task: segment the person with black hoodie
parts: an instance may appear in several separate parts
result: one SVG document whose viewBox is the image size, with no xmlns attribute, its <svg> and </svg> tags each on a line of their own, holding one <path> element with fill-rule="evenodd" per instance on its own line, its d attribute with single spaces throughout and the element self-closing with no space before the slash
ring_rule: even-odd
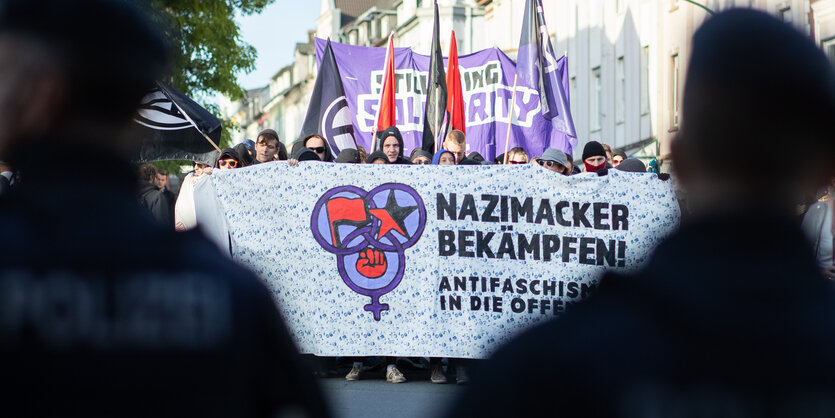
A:
<svg viewBox="0 0 835 418">
<path fill-rule="evenodd" d="M 377 150 L 383 152 L 386 156 L 389 164 L 412 164 L 408 159 L 404 158 L 404 142 L 401 133 L 397 127 L 393 126 L 377 133 Z M 369 159 L 369 163 L 373 160 Z"/>
<path fill-rule="evenodd" d="M 302 145 L 315 153 L 321 161 L 329 162 L 333 162 L 334 158 L 331 150 L 326 140 L 319 135 L 313 134 L 303 139 Z"/>
<path fill-rule="evenodd" d="M 137 176 L 130 159 L 137 154 L 142 139 L 133 135 L 134 119 L 143 97 L 165 76 L 167 49 L 162 35 L 169 31 L 154 26 L 139 9 L 141 2 L 114 0 L 0 0 L 0 109 L 0 155 L 24 174 L 27 180 L 0 201 L 0 417 L 185 417 L 222 417 L 329 416 L 325 402 L 310 370 L 306 370 L 268 289 L 260 279 L 222 254 L 199 229 L 182 232 L 157 224 L 137 202 Z M 81 165 L 71 155 L 92 156 Z"/>
<path fill-rule="evenodd" d="M 539 416 L 545 411 L 565 417 L 835 417 L 835 287 L 818 271 L 812 251 L 795 221 L 795 197 L 824 186 L 835 173 L 835 138 L 830 120 L 835 111 L 835 71 L 821 49 L 796 29 L 765 13 L 748 9 L 731 9 L 709 18 L 694 34 L 682 105 L 682 125 L 672 145 L 672 162 L 679 182 L 688 192 L 692 211 L 679 230 L 660 245 L 643 268 L 632 274 L 606 273 L 593 296 L 565 312 L 564 316 L 530 330 L 498 351 L 480 372 L 474 372 L 472 383 L 449 416 L 459 417 Z M 812 150 L 791 170 L 757 170 L 746 164 L 729 164 L 716 154 L 744 155 L 751 161 L 767 161 L 773 150 L 785 145 L 788 137 L 795 149 Z"/>
</svg>

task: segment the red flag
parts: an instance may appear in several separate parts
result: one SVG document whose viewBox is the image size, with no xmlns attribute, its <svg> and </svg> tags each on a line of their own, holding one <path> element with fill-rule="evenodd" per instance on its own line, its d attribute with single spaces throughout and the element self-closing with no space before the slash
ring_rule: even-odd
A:
<svg viewBox="0 0 835 418">
<path fill-rule="evenodd" d="M 396 112 L 394 84 L 394 62 L 393 33 L 388 38 L 388 46 L 385 65 L 385 71 L 383 79 L 383 86 L 381 90 L 381 94 L 379 104 L 377 120 L 377 132 L 381 131 L 396 125 Z"/>
<path fill-rule="evenodd" d="M 457 46 L 454 29 L 451 35 L 448 58 L 448 65 L 446 73 L 447 97 L 447 110 L 450 115 L 450 124 L 453 129 L 457 129 L 466 133 L 465 118 L 465 113 L 463 97 L 463 92 L 460 75 L 458 60 Z"/>
</svg>

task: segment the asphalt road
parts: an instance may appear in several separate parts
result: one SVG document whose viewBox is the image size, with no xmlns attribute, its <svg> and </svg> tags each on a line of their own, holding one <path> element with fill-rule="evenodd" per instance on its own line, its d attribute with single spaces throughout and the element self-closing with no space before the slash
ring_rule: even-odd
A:
<svg viewBox="0 0 835 418">
<path fill-rule="evenodd" d="M 350 418 L 395 416 L 401 418 L 442 417 L 448 410 L 452 402 L 461 392 L 462 388 L 454 383 L 434 384 L 428 381 L 428 374 L 419 378 L 405 374 L 409 381 L 405 383 L 395 384 L 386 382 L 381 372 L 377 373 L 367 373 L 361 381 L 349 382 L 341 377 L 321 378 L 319 381 L 329 403 L 332 414 L 337 418 Z"/>
</svg>

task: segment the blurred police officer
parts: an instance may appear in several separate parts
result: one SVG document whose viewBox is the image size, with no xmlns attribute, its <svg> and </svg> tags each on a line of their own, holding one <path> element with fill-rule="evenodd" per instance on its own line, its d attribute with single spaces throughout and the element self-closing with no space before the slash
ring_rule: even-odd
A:
<svg viewBox="0 0 835 418">
<path fill-rule="evenodd" d="M 138 143 L 129 130 L 141 98 L 164 72 L 166 50 L 160 35 L 129 2 L 98 0 L 4 0 L 0 2 L 0 154 L 25 175 L 27 180 L 0 201 L 0 406 L 1 416 L 275 416 L 285 412 L 298 416 L 321 416 L 326 414 L 311 374 L 300 368 L 296 352 L 267 289 L 255 276 L 230 262 L 197 231 L 178 233 L 154 222 L 135 200 L 136 176 L 126 158 Z"/>
<path fill-rule="evenodd" d="M 692 219 L 658 248 L 646 266 L 632 275 L 605 275 L 596 294 L 559 319 L 530 331 L 499 351 L 481 373 L 474 373 L 473 383 L 452 416 L 535 416 L 539 412 L 568 417 L 782 417 L 835 416 L 835 290 L 820 274 L 810 250 L 793 218 L 797 197 L 825 185 L 832 174 L 835 151 L 831 115 L 835 113 L 835 75 L 826 57 L 810 40 L 790 26 L 760 11 L 730 10 L 709 18 L 694 36 L 684 96 L 681 135 L 673 144 L 673 165 L 681 184 L 687 188 L 693 208 Z M 734 162 L 716 155 L 746 155 L 750 162 L 768 160 L 771 151 L 790 145 L 805 155 L 793 170 L 768 170 Z"/>
</svg>

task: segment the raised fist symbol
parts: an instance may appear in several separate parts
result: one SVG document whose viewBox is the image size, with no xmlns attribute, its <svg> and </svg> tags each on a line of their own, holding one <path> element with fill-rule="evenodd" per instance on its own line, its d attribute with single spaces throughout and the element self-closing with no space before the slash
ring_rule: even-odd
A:
<svg viewBox="0 0 835 418">
<path fill-rule="evenodd" d="M 359 251 L 359 257 L 356 263 L 356 268 L 359 273 L 368 278 L 377 278 L 383 275 L 387 268 L 387 260 L 384 252 L 376 249 L 369 248 Z"/>
</svg>

